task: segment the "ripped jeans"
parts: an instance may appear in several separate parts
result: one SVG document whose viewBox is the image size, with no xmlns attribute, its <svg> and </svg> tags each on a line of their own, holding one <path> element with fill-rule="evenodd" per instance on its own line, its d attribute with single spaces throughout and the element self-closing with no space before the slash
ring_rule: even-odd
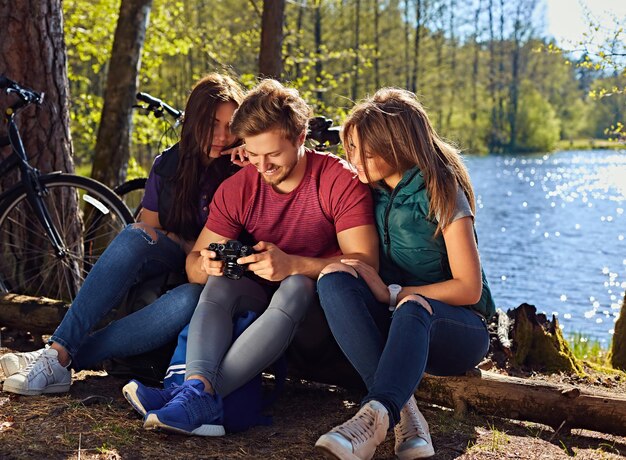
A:
<svg viewBox="0 0 626 460">
<path fill-rule="evenodd" d="M 432 314 L 416 301 L 405 301 L 391 315 L 387 305 L 377 301 L 363 279 L 346 272 L 332 272 L 324 275 L 318 280 L 318 292 L 321 304 L 333 334 L 343 352 L 362 378 L 368 391 L 362 405 L 371 400 L 379 401 L 388 409 L 391 427 L 399 422 L 401 409 L 416 389 L 424 373 L 442 376 L 451 375 L 461 375 L 478 364 L 488 351 L 489 337 L 485 320 L 468 308 L 453 306 L 431 299 L 426 299 L 433 310 Z"/>
<path fill-rule="evenodd" d="M 179 245 L 160 232 L 148 231 L 131 223 L 111 243 L 92 268 L 67 313 L 49 341 L 62 345 L 72 357 L 72 367 L 77 370 L 88 368 L 108 358 L 132 356 L 155 349 L 172 341 L 190 320 L 203 287 L 202 285 L 187 283 L 170 290 L 151 304 L 138 311 L 111 323 L 99 330 L 93 331 L 103 317 L 118 305 L 132 286 L 149 278 L 166 272 L 184 270 L 186 255 Z"/>
</svg>

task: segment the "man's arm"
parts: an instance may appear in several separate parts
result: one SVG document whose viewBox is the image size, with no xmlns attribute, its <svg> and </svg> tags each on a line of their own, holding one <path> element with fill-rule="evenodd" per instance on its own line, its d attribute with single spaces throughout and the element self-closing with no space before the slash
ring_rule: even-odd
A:
<svg viewBox="0 0 626 460">
<path fill-rule="evenodd" d="M 214 252 L 207 249 L 210 243 L 226 241 L 228 238 L 213 232 L 204 226 L 191 251 L 187 256 L 186 263 L 186 271 L 188 279 L 191 283 L 205 284 L 208 279 L 209 275 L 214 276 L 220 276 L 222 273 L 223 262 L 212 260 L 216 255 Z"/>
<path fill-rule="evenodd" d="M 248 268 L 261 277 L 273 281 L 280 281 L 291 275 L 300 274 L 315 279 L 324 267 L 331 263 L 347 258 L 361 260 L 376 268 L 378 267 L 378 237 L 374 225 L 364 225 L 340 231 L 337 235 L 338 241 L 342 254 L 337 256 L 326 258 L 313 258 L 286 254 L 275 245 L 270 243 L 261 242 L 254 247 L 259 253 L 238 259 L 238 263 L 244 264 L 249 263 Z"/>
</svg>

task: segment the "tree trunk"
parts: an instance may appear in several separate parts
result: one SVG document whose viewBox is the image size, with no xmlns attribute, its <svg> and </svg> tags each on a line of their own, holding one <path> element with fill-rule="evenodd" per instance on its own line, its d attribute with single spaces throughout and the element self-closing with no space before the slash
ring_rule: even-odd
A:
<svg viewBox="0 0 626 460">
<path fill-rule="evenodd" d="M 72 173 L 74 168 L 72 147 L 69 126 L 69 88 L 67 74 L 67 63 L 64 38 L 61 0 L 32 0 L 16 2 L 8 0 L 0 0 L 0 16 L 2 23 L 0 30 L 0 72 L 15 81 L 36 91 L 45 93 L 44 102 L 41 106 L 27 108 L 20 113 L 18 123 L 26 151 L 31 153 L 31 163 L 43 172 L 59 170 Z M 17 173 L 0 178 L 0 190 L 5 190 L 18 179 Z M 2 106 L 15 101 L 15 97 L 6 96 L 2 93 Z M 4 129 L 3 125 L 0 129 L 0 136 Z"/>
<path fill-rule="evenodd" d="M 611 363 L 614 368 L 626 371 L 626 297 L 625 295 L 620 312 L 620 316 L 615 324 L 615 329 L 613 337 L 611 353 Z"/>
<path fill-rule="evenodd" d="M 445 133 L 449 130 L 451 126 L 456 96 L 456 92 L 458 87 L 457 82 L 457 60 L 456 53 L 457 47 L 455 31 L 456 30 L 455 17 L 455 13 L 457 6 L 455 0 L 451 0 L 450 3 L 449 29 L 450 43 L 450 77 L 451 81 L 450 88 L 450 98 L 448 102 L 448 111 L 446 116 Z"/>
<path fill-rule="evenodd" d="M 264 0 L 262 18 L 261 43 L 259 58 L 259 76 L 280 79 L 283 69 L 282 54 L 283 28 L 285 4 L 285 0 Z"/>
<path fill-rule="evenodd" d="M 476 148 L 474 143 L 477 131 L 478 103 L 478 94 L 477 96 L 478 82 L 479 61 L 480 53 L 480 47 L 478 39 L 480 31 L 479 21 L 482 4 L 482 0 L 479 0 L 474 19 L 474 29 L 473 44 L 474 50 L 472 66 L 472 74 L 471 85 L 472 89 L 471 98 L 472 102 L 470 116 L 472 127 L 472 134 L 469 140 L 469 150 L 472 151 Z"/>
<path fill-rule="evenodd" d="M 322 10 L 321 12 L 322 4 L 322 0 L 317 0 L 315 4 L 314 38 L 316 58 L 315 63 L 315 85 L 318 89 L 316 93 L 317 101 L 317 105 L 323 104 L 324 100 L 324 93 L 322 85 L 322 74 L 323 70 L 322 59 Z"/>
<path fill-rule="evenodd" d="M 405 0 L 404 5 L 404 37 L 405 47 L 404 51 L 405 59 L 405 87 L 407 90 L 410 89 L 411 76 L 410 75 L 410 62 L 409 58 L 410 52 L 409 53 L 410 44 L 409 46 L 410 40 L 409 11 L 409 0 Z"/>
<path fill-rule="evenodd" d="M 459 377 L 438 377 L 425 375 L 418 388 L 416 395 L 420 400 L 439 405 L 454 408 L 457 416 L 463 417 L 468 409 L 484 415 L 509 418 L 546 424 L 556 429 L 567 430 L 575 428 L 586 429 L 622 436 L 626 436 L 626 396 L 607 393 L 592 393 L 576 387 L 556 385 L 482 371 L 477 371 L 470 375 Z"/>
<path fill-rule="evenodd" d="M 355 0 L 355 13 L 354 44 L 354 60 L 353 77 L 351 95 L 352 101 L 356 102 L 358 97 L 359 81 L 359 63 L 360 32 L 360 0 Z"/>
<path fill-rule="evenodd" d="M 520 72 L 521 39 L 522 29 L 522 20 L 521 16 L 522 10 L 521 6 L 523 2 L 517 4 L 513 33 L 513 48 L 511 58 L 511 80 L 509 88 L 509 97 L 510 103 L 508 109 L 508 117 L 510 135 L 509 146 L 509 151 L 515 151 L 517 147 L 517 116 L 519 100 Z"/>
<path fill-rule="evenodd" d="M 374 79 L 375 91 L 380 88 L 380 33 L 379 29 L 380 13 L 380 4 L 379 0 L 373 0 L 374 14 Z"/>
<path fill-rule="evenodd" d="M 412 92 L 417 93 L 417 87 L 419 79 L 419 62 L 420 54 L 421 32 L 422 26 L 421 22 L 422 18 L 422 0 L 416 0 L 416 11 L 415 34 L 414 43 L 413 64 L 413 68 L 410 89 Z"/>
<path fill-rule="evenodd" d="M 0 0 L 0 72 L 20 84 L 44 94 L 43 105 L 26 107 L 15 117 L 30 164 L 45 173 L 56 171 L 74 172 L 73 153 L 70 133 L 69 90 L 61 0 L 27 0 L 16 2 Z M 52 250 L 36 260 L 40 268 L 35 276 L 26 274 L 32 261 L 20 257 L 34 248 L 41 248 L 46 242 L 44 232 L 24 232 L 25 228 L 32 226 L 33 212 L 26 208 L 9 223 L 0 243 L 0 271 L 22 281 L 22 290 L 28 290 L 47 286 L 42 268 L 57 257 Z M 64 194 L 63 203 L 57 203 L 77 218 L 64 223 L 67 237 L 76 236 L 75 242 L 80 245 L 81 224 L 76 196 Z M 0 178 L 0 193 L 19 182 L 18 168 Z M 6 108 L 18 101 L 17 97 L 0 91 L 0 106 Z M 11 150 L 3 148 L 0 154 L 0 162 Z M 6 134 L 4 124 L 0 128 L 0 137 Z M 51 286 L 51 292 L 57 292 L 58 286 Z M 9 285 L 8 289 L 16 289 Z"/>
<path fill-rule="evenodd" d="M 100 125 L 98 130 L 92 174 L 93 178 L 112 187 L 125 181 L 127 166 L 130 154 L 130 138 L 132 126 L 132 107 L 135 102 L 139 69 L 152 0 L 122 0 L 110 60 Z"/>
</svg>

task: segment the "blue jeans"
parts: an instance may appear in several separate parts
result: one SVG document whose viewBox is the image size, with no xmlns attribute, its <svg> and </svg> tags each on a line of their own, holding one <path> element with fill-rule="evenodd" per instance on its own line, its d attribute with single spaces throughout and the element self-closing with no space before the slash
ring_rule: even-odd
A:
<svg viewBox="0 0 626 460">
<path fill-rule="evenodd" d="M 131 226 L 126 227 L 111 243 L 94 265 L 61 323 L 49 340 L 65 347 L 72 357 L 72 367 L 77 370 L 87 368 L 108 358 L 130 356 L 146 352 L 164 345 L 174 339 L 191 318 L 203 286 L 198 284 L 184 284 L 169 291 L 154 302 L 140 310 L 114 322 L 95 332 L 93 330 L 103 317 L 119 304 L 133 285 L 154 276 L 167 272 L 184 270 L 186 255 L 176 243 L 159 232 L 155 241 L 145 230 Z"/>
<path fill-rule="evenodd" d="M 361 404 L 376 399 L 388 409 L 391 427 L 400 421 L 400 411 L 416 389 L 425 371 L 434 375 L 459 375 L 474 367 L 488 353 L 489 337 L 485 320 L 476 313 L 467 308 L 453 306 L 431 299 L 427 299 L 433 311 L 432 315 L 416 301 L 406 301 L 391 315 L 388 311 L 388 306 L 376 300 L 364 280 L 345 272 L 332 272 L 321 277 L 317 284 L 320 301 L 332 332 L 340 347 L 362 378 L 368 391 Z M 388 331 L 378 318 L 387 315 Z"/>
</svg>

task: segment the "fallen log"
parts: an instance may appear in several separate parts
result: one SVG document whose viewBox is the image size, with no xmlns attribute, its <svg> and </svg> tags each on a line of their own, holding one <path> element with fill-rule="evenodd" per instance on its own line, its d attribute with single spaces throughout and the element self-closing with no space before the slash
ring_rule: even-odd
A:
<svg viewBox="0 0 626 460">
<path fill-rule="evenodd" d="M 579 428 L 626 436 L 626 396 L 592 392 L 572 386 L 557 385 L 502 375 L 485 371 L 477 371 L 470 375 L 458 377 L 438 377 L 425 375 L 415 396 L 424 401 L 455 409 L 457 416 L 464 416 L 469 409 L 481 414 L 541 423 L 555 428 L 568 429 Z M 0 325 L 40 333 L 51 333 L 58 325 L 69 307 L 61 301 L 10 294 L 0 295 Z"/>
<path fill-rule="evenodd" d="M 585 429 L 623 436 L 626 436 L 626 396 L 607 393 L 593 392 L 573 386 L 558 385 L 502 375 L 490 372 L 477 370 L 465 376 L 455 377 L 439 377 L 425 375 L 416 392 L 416 397 L 426 402 L 455 409 L 456 415 L 462 417 L 470 410 L 480 414 L 541 423 L 556 429 Z"/>
<path fill-rule="evenodd" d="M 49 299 L 44 297 L 34 297 L 15 294 L 2 294 L 0 297 L 0 326 L 4 326 L 34 333 L 52 333 L 62 320 L 68 308 L 67 304 L 61 301 Z"/>
</svg>

